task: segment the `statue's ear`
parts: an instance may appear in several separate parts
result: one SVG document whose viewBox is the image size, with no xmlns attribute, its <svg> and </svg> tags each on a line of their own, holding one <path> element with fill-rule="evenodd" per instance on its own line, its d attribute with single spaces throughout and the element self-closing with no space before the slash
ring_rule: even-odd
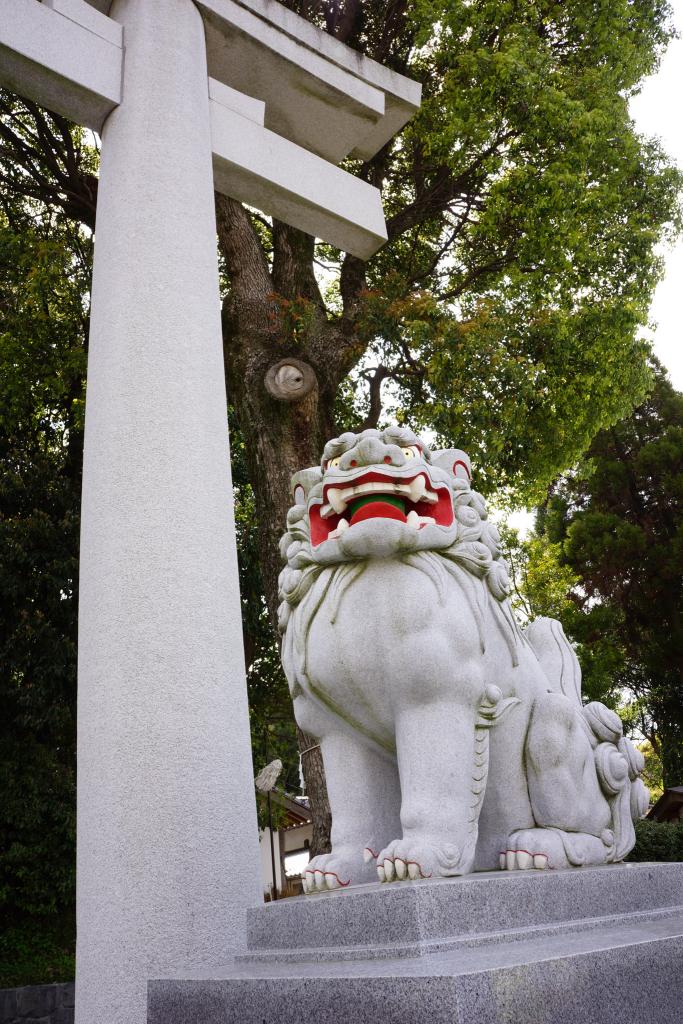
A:
<svg viewBox="0 0 683 1024">
<path fill-rule="evenodd" d="M 469 484 L 472 476 L 471 463 L 469 457 L 464 451 L 457 449 L 444 449 L 431 452 L 431 463 L 448 472 L 456 478 L 466 480 Z"/>
<path fill-rule="evenodd" d="M 319 465 L 301 470 L 294 474 L 291 479 L 290 486 L 291 495 L 295 505 L 305 505 L 311 490 L 314 486 L 322 481 L 322 471 Z"/>
</svg>

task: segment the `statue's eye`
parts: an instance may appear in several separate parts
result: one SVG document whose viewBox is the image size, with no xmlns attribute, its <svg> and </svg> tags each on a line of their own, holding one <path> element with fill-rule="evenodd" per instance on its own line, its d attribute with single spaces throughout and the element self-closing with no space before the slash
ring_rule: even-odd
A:
<svg viewBox="0 0 683 1024">
<path fill-rule="evenodd" d="M 402 449 L 405 459 L 415 459 L 421 457 L 421 451 L 419 446 L 415 446 L 406 447 Z"/>
<path fill-rule="evenodd" d="M 335 457 L 335 458 L 328 460 L 325 468 L 327 469 L 336 468 L 340 465 L 340 457 Z"/>
</svg>

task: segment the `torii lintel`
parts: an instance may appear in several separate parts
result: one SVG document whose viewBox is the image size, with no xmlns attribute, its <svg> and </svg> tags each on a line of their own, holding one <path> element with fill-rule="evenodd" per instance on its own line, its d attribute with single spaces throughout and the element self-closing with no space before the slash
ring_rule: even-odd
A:
<svg viewBox="0 0 683 1024">
<path fill-rule="evenodd" d="M 195 0 L 204 20 L 208 72 L 216 87 L 210 88 L 215 188 L 364 259 L 370 257 L 387 238 L 378 190 L 334 166 L 348 156 L 368 159 L 401 128 L 420 104 L 420 85 L 355 52 L 272 0 Z M 0 83 L 98 132 L 107 116 L 122 100 L 122 70 L 125 48 L 122 26 L 108 16 L 111 0 L 4 0 L 11 15 L 0 24 Z M 251 99 L 263 103 L 263 118 L 243 117 Z"/>
</svg>

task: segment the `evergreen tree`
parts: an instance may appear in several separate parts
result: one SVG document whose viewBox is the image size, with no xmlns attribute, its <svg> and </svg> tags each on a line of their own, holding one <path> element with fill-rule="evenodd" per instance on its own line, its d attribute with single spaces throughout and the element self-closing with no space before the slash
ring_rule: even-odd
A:
<svg viewBox="0 0 683 1024">
<path fill-rule="evenodd" d="M 631 415 L 596 436 L 578 470 L 561 478 L 538 522 L 548 542 L 561 545 L 561 563 L 570 568 L 580 580 L 573 592 L 579 613 L 565 615 L 566 626 L 580 645 L 588 687 L 603 692 L 608 672 L 613 686 L 631 694 L 631 717 L 661 757 L 665 785 L 683 785 L 683 394 L 674 390 L 661 367 L 654 366 L 654 391 Z"/>
</svg>

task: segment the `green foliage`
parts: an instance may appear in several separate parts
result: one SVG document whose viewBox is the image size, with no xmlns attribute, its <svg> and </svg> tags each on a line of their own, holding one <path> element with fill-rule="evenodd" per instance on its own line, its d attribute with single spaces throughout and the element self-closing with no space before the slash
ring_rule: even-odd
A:
<svg viewBox="0 0 683 1024">
<path fill-rule="evenodd" d="M 636 841 L 636 846 L 626 859 L 630 861 L 669 861 L 678 862 L 683 861 L 683 821 L 675 823 L 660 822 L 648 820 L 635 821 Z"/>
<path fill-rule="evenodd" d="M 26 226 L 19 233 L 0 223 L 0 442 L 0 913 L 50 914 L 72 904 L 74 886 L 76 593 L 82 436 L 85 314 L 83 300 L 89 278 L 83 238 L 74 244 L 73 234 L 50 225 Z"/>
<path fill-rule="evenodd" d="M 72 910 L 59 916 L 24 917 L 19 921 L 7 925 L 0 929 L 0 989 L 38 984 L 59 983 L 73 981 L 75 974 L 75 949 L 76 937 L 75 914 Z"/>
<path fill-rule="evenodd" d="M 644 741 L 639 744 L 639 748 L 643 754 L 645 759 L 645 764 L 642 776 L 643 781 L 650 793 L 650 801 L 653 805 L 662 795 L 664 790 L 663 783 L 663 769 L 661 757 L 649 741 Z"/>
<path fill-rule="evenodd" d="M 422 0 L 406 12 L 413 43 L 404 70 L 425 82 L 424 103 L 389 156 L 384 195 L 391 231 L 410 225 L 370 263 L 362 329 L 371 361 L 389 371 L 398 417 L 435 431 L 443 441 L 456 442 L 471 454 L 480 489 L 513 488 L 519 501 L 539 502 L 556 475 L 578 459 L 596 432 L 626 415 L 648 390 L 647 347 L 639 336 L 660 270 L 654 243 L 678 222 L 677 195 L 681 179 L 654 142 L 638 136 L 628 115 L 628 96 L 655 66 L 669 33 L 667 5 L 661 2 L 593 4 L 584 2 L 482 3 L 468 4 Z M 431 207 L 418 216 L 422 193 L 428 194 Z"/>
<path fill-rule="evenodd" d="M 577 614 L 563 620 L 584 651 L 593 650 L 593 661 L 582 662 L 589 687 L 598 688 L 608 670 L 615 686 L 632 696 L 629 716 L 661 756 L 667 786 L 683 782 L 683 622 L 681 598 L 683 594 L 683 396 L 672 388 L 661 368 L 655 364 L 653 393 L 627 418 L 596 436 L 579 471 L 562 477 L 538 523 L 549 543 L 561 545 L 561 563 L 580 576 L 580 588 L 574 591 Z"/>
<path fill-rule="evenodd" d="M 570 594 L 580 580 L 571 568 L 561 563 L 561 545 L 551 544 L 545 536 L 532 535 L 522 540 L 516 530 L 503 526 L 500 530 L 506 557 L 510 566 L 514 589 L 512 600 L 513 607 L 524 619 L 531 620 L 539 616 L 546 616 L 562 620 L 570 614 L 574 607 Z"/>
<path fill-rule="evenodd" d="M 631 415 L 596 437 L 583 460 L 555 486 L 546 505 L 539 510 L 536 533 L 522 542 L 514 531 L 502 530 L 516 590 L 514 602 L 526 618 L 547 614 L 559 618 L 576 648 L 582 666 L 584 697 L 603 702 L 619 711 L 626 732 L 646 738 L 648 781 L 654 794 L 662 791 L 663 779 L 671 786 L 683 780 L 683 624 L 680 611 L 683 586 L 683 396 L 673 390 L 660 366 L 652 364 L 654 391 Z"/>
</svg>

